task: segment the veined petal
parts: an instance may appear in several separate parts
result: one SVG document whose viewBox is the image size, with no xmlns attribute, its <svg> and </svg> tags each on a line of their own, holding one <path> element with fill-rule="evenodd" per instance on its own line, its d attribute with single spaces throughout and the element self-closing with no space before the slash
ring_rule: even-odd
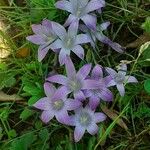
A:
<svg viewBox="0 0 150 150">
<path fill-rule="evenodd" d="M 40 118 L 41 118 L 41 119 L 44 123 L 48 123 L 54 116 L 54 115 L 53 111 L 45 110 L 47 111 L 43 111 Z"/>
<path fill-rule="evenodd" d="M 100 98 L 96 96 L 94 96 L 94 95 L 90 97 L 89 100 L 89 107 L 93 110 L 95 110 L 99 104 L 100 102 Z"/>
<path fill-rule="evenodd" d="M 68 29 L 68 33 L 69 37 L 76 38 L 78 30 L 78 25 L 79 27 L 78 21 L 75 21 L 71 23 Z"/>
<path fill-rule="evenodd" d="M 87 129 L 87 131 L 92 135 L 96 135 L 94 134 L 98 133 L 98 129 L 99 129 L 97 125 L 94 123 L 92 123 Z"/>
<path fill-rule="evenodd" d="M 62 111 L 61 111 L 55 115 L 57 120 L 59 120 L 57 121 L 63 124 L 70 125 L 71 123 L 71 119 L 68 114 L 66 110 Z"/>
<path fill-rule="evenodd" d="M 75 142 L 81 141 L 80 140 L 84 134 L 85 132 L 85 128 L 77 126 L 75 127 L 74 136 Z"/>
<path fill-rule="evenodd" d="M 125 92 L 125 89 L 123 84 L 118 84 L 116 85 L 119 92 L 121 96 L 124 96 Z"/>
<path fill-rule="evenodd" d="M 106 115 L 103 113 L 95 113 L 94 115 L 94 119 L 96 123 L 98 123 L 104 121 L 106 119 Z"/>
<path fill-rule="evenodd" d="M 74 93 L 74 98 L 77 100 L 82 101 L 86 99 L 85 96 L 82 91 L 79 91 Z"/>
<path fill-rule="evenodd" d="M 45 38 L 40 35 L 32 35 L 25 38 L 27 39 L 27 40 L 35 44 L 40 45 L 41 45 L 46 43 Z"/>
<path fill-rule="evenodd" d="M 108 67 L 105 68 L 106 70 L 111 76 L 113 79 L 116 75 L 118 73 L 114 70 Z"/>
<path fill-rule="evenodd" d="M 56 90 L 56 88 L 51 84 L 47 82 L 45 83 L 44 84 L 44 90 L 47 97 L 51 98 L 54 93 Z"/>
<path fill-rule="evenodd" d="M 72 13 L 73 12 L 73 8 L 72 4 L 68 1 L 64 0 L 60 0 L 62 1 L 59 1 L 55 3 L 55 7 L 60 9 L 65 10 Z"/>
<path fill-rule="evenodd" d="M 37 109 L 44 110 L 49 110 L 50 106 L 50 99 L 47 97 L 43 97 L 45 98 L 42 98 L 36 102 L 33 106 L 37 108 Z"/>
<path fill-rule="evenodd" d="M 107 101 L 112 101 L 113 99 L 113 94 L 112 93 L 109 89 L 105 88 L 104 89 L 103 88 L 99 94 L 99 96 L 102 100 Z"/>
<path fill-rule="evenodd" d="M 53 42 L 50 46 L 50 48 L 55 50 L 58 49 L 62 48 L 62 41 L 59 39 L 57 39 L 57 40 Z"/>
<path fill-rule="evenodd" d="M 57 23 L 52 21 L 52 29 L 59 38 L 63 40 L 63 39 L 66 35 L 67 34 L 65 28 L 61 25 Z"/>
<path fill-rule="evenodd" d="M 87 14 L 88 13 L 93 11 L 96 10 L 97 10 L 105 6 L 103 5 L 105 4 L 101 3 L 101 0 L 92 0 L 87 4 L 86 9 Z"/>
<path fill-rule="evenodd" d="M 66 77 L 62 75 L 54 75 L 49 77 L 45 80 L 48 81 L 50 81 L 51 82 L 60 84 L 65 85 L 66 85 L 67 81 L 67 77 Z"/>
<path fill-rule="evenodd" d="M 106 87 L 109 87 L 117 84 L 114 82 L 112 77 L 111 76 L 111 75 L 109 75 L 103 78 L 103 79 L 105 83 Z"/>
<path fill-rule="evenodd" d="M 118 72 L 119 73 L 120 73 L 125 76 L 127 71 L 127 65 L 122 63 L 120 66 L 120 68 Z"/>
<path fill-rule="evenodd" d="M 82 104 L 79 100 L 73 99 L 67 99 L 66 102 L 66 109 L 69 110 L 74 110 L 80 107 Z"/>
<path fill-rule="evenodd" d="M 33 32 L 36 34 L 41 34 L 42 32 L 42 25 L 40 24 L 36 25 L 38 24 L 33 24 L 31 27 Z"/>
<path fill-rule="evenodd" d="M 78 18 L 71 14 L 70 14 L 65 23 L 64 26 L 65 27 L 69 26 L 72 22 L 77 21 L 79 25 L 79 21 Z"/>
<path fill-rule="evenodd" d="M 84 57 L 84 50 L 80 45 L 77 45 L 71 50 L 81 59 L 85 58 Z"/>
<path fill-rule="evenodd" d="M 110 22 L 108 21 L 106 22 L 105 22 L 97 26 L 97 30 L 101 32 L 107 29 L 110 24 Z"/>
<path fill-rule="evenodd" d="M 125 76 L 125 82 L 130 83 L 137 83 L 138 81 L 135 77 L 131 76 Z"/>
<path fill-rule="evenodd" d="M 76 71 L 73 63 L 70 57 L 68 56 L 66 60 L 65 66 L 66 68 L 67 76 L 69 77 L 73 77 L 76 73 Z"/>
<path fill-rule="evenodd" d="M 103 78 L 103 75 L 102 66 L 101 66 L 97 64 L 93 69 L 92 71 L 92 75 L 91 75 L 93 79 L 98 79 Z"/>
<path fill-rule="evenodd" d="M 77 73 L 77 77 L 78 77 L 83 80 L 84 79 L 88 76 L 91 70 L 91 66 L 92 68 L 91 64 L 87 64 L 85 65 L 81 68 L 80 69 Z"/>
<path fill-rule="evenodd" d="M 81 16 L 81 20 L 85 23 L 87 27 L 93 30 L 96 30 L 96 26 L 97 20 L 96 16 L 87 14 L 85 15 L 82 17 Z"/>
<path fill-rule="evenodd" d="M 46 19 L 45 18 L 42 22 L 42 25 L 47 27 L 47 29 L 48 27 L 50 31 L 52 29 L 52 25 L 50 20 Z"/>
<path fill-rule="evenodd" d="M 91 42 L 91 38 L 86 34 L 81 34 L 77 35 L 77 36 L 76 40 L 75 45 L 87 43 Z"/>
<path fill-rule="evenodd" d="M 70 56 L 70 51 L 68 51 L 68 55 L 65 50 L 65 49 L 62 48 L 59 53 L 59 61 L 60 65 L 64 65 L 65 64 L 67 60 L 67 56 Z"/>
<path fill-rule="evenodd" d="M 66 99 L 67 95 L 72 92 L 70 90 L 69 91 L 67 87 L 63 86 L 62 86 L 56 90 L 52 98 L 52 100 L 55 100 L 53 101 L 58 100 L 62 100 Z"/>
</svg>

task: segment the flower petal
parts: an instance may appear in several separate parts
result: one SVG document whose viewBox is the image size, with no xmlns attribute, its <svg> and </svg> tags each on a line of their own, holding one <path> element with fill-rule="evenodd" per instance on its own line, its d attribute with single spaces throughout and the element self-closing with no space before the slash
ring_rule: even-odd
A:
<svg viewBox="0 0 150 150">
<path fill-rule="evenodd" d="M 50 48 L 54 50 L 62 48 L 62 41 L 59 39 L 57 39 L 57 40 L 53 42 L 50 46 Z"/>
<path fill-rule="evenodd" d="M 71 50 L 81 59 L 85 58 L 84 57 L 84 50 L 80 45 L 77 45 Z"/>
<path fill-rule="evenodd" d="M 125 92 L 125 89 L 123 84 L 118 84 L 116 85 L 119 92 L 121 96 L 124 96 Z"/>
<path fill-rule="evenodd" d="M 86 13 L 93 12 L 91 11 L 97 10 L 105 6 L 103 5 L 105 4 L 101 3 L 101 0 L 92 0 L 87 4 L 86 9 Z"/>
<path fill-rule="evenodd" d="M 43 111 L 40 118 L 41 118 L 41 119 L 44 123 L 48 123 L 54 116 L 54 113 L 52 111 L 46 110 L 48 111 Z"/>
<path fill-rule="evenodd" d="M 59 120 L 57 121 L 63 124 L 70 125 L 71 123 L 71 116 L 70 118 L 67 112 L 67 111 L 61 111 L 55 115 L 57 120 Z"/>
<path fill-rule="evenodd" d="M 55 3 L 55 7 L 60 9 L 65 10 L 72 13 L 73 12 L 73 8 L 71 3 L 70 2 L 65 0 L 60 0 L 62 1 L 59 1 Z"/>
<path fill-rule="evenodd" d="M 93 110 L 95 110 L 97 106 L 98 106 L 100 102 L 100 98 L 96 96 L 95 97 L 94 95 L 90 97 L 89 100 L 89 107 Z"/>
<path fill-rule="evenodd" d="M 64 28 L 65 27 L 69 26 L 72 22 L 77 21 L 79 25 L 79 20 L 77 19 L 78 18 L 73 15 L 71 13 L 64 24 Z"/>
<path fill-rule="evenodd" d="M 94 123 L 92 123 L 87 129 L 87 131 L 92 135 L 96 135 L 94 134 L 98 133 L 98 131 L 99 127 Z"/>
<path fill-rule="evenodd" d="M 106 119 L 106 115 L 103 113 L 95 113 L 94 116 L 94 121 L 97 123 L 104 121 Z"/>
<path fill-rule="evenodd" d="M 63 39 L 66 35 L 67 34 L 65 28 L 61 25 L 57 23 L 52 21 L 52 29 L 59 38 L 63 40 Z"/>
<path fill-rule="evenodd" d="M 87 14 L 85 15 L 80 19 L 86 24 L 87 27 L 93 30 L 96 30 L 96 26 L 97 20 L 96 16 Z"/>
<path fill-rule="evenodd" d="M 32 35 L 25 38 L 27 39 L 27 40 L 35 44 L 40 45 L 41 45 L 46 43 L 45 38 L 40 35 Z"/>
<path fill-rule="evenodd" d="M 107 29 L 110 24 L 110 22 L 108 21 L 106 22 L 105 22 L 97 26 L 98 31 L 102 32 L 103 31 Z"/>
<path fill-rule="evenodd" d="M 135 77 L 131 76 L 125 76 L 126 80 L 125 78 L 125 82 L 130 83 L 137 83 L 138 81 Z"/>
<path fill-rule="evenodd" d="M 102 85 L 100 83 L 95 80 L 87 79 L 83 81 L 82 89 L 84 90 L 89 89 L 100 89 L 98 88 Z"/>
<path fill-rule="evenodd" d="M 56 90 L 52 98 L 52 100 L 55 100 L 53 101 L 58 100 L 62 100 L 66 99 L 67 95 L 72 91 L 68 90 L 68 88 L 64 86 L 62 86 Z"/>
<path fill-rule="evenodd" d="M 43 110 L 49 110 L 50 106 L 50 99 L 47 97 L 43 97 L 45 98 L 42 98 L 36 102 L 33 106 L 38 109 Z"/>
<path fill-rule="evenodd" d="M 45 83 L 44 84 L 44 90 L 47 97 L 51 98 L 54 93 L 56 90 L 56 88 L 51 84 L 47 82 Z"/>
<path fill-rule="evenodd" d="M 66 68 L 67 76 L 69 77 L 73 77 L 76 73 L 76 71 L 73 63 L 70 57 L 68 56 L 66 60 L 65 66 Z"/>
<path fill-rule="evenodd" d="M 112 92 L 108 89 L 106 88 L 102 88 L 104 89 L 100 90 L 99 96 L 102 100 L 107 101 L 112 101 L 113 100 L 113 96 Z"/>
<path fill-rule="evenodd" d="M 82 91 L 79 91 L 74 93 L 74 98 L 77 100 L 82 101 L 86 99 L 85 96 Z"/>
<path fill-rule="evenodd" d="M 77 36 L 76 40 L 75 45 L 87 43 L 91 42 L 91 38 L 86 34 L 81 34 L 77 35 Z"/>
<path fill-rule="evenodd" d="M 84 134 L 85 133 L 85 129 L 82 127 L 77 126 L 75 127 L 74 136 L 75 142 L 81 141 L 80 140 Z"/>
<path fill-rule="evenodd" d="M 82 104 L 81 102 L 75 99 L 67 99 L 66 102 L 66 109 L 69 110 L 74 110 L 80 107 Z"/>
<path fill-rule="evenodd" d="M 47 27 L 48 28 L 50 29 L 48 30 L 52 29 L 52 25 L 50 20 L 46 19 L 45 18 L 42 22 L 42 25 Z"/>
<path fill-rule="evenodd" d="M 88 76 L 91 70 L 91 66 L 92 68 L 91 64 L 87 64 L 82 67 L 80 69 L 77 73 L 77 77 L 78 77 L 83 80 Z"/>
<path fill-rule="evenodd" d="M 110 76 L 112 75 L 109 75 L 103 78 L 103 79 L 105 83 L 106 87 L 108 87 L 116 85 L 116 84 L 112 77 Z"/>
<path fill-rule="evenodd" d="M 67 60 L 67 56 L 70 56 L 70 51 L 68 51 L 68 55 L 65 50 L 65 49 L 62 48 L 59 53 L 59 61 L 60 65 L 64 65 L 65 64 Z"/>
<path fill-rule="evenodd" d="M 105 68 L 106 70 L 111 76 L 113 78 L 116 76 L 117 72 L 111 68 L 107 67 Z"/>
<path fill-rule="evenodd" d="M 38 24 L 33 24 L 31 27 L 33 32 L 36 34 L 41 34 L 42 32 L 42 25 L 40 24 L 36 25 Z"/>
<path fill-rule="evenodd" d="M 103 75 L 102 66 L 101 66 L 97 64 L 94 68 L 93 67 L 92 74 L 91 75 L 93 79 L 98 79 L 103 78 Z"/>
<path fill-rule="evenodd" d="M 49 77 L 45 80 L 48 81 L 60 84 L 65 85 L 66 85 L 67 81 L 67 77 L 66 77 L 62 75 L 54 75 Z"/>
<path fill-rule="evenodd" d="M 79 27 L 78 21 L 75 21 L 71 23 L 68 29 L 68 36 L 72 38 L 76 38 L 78 30 L 78 25 Z"/>
</svg>

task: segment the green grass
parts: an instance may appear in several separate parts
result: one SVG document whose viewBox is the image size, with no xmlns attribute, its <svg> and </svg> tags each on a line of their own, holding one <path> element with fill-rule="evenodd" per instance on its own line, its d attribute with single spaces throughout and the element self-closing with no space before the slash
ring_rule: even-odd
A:
<svg viewBox="0 0 150 150">
<path fill-rule="evenodd" d="M 19 5 L 12 1 L 11 6 L 0 4 L 0 19 L 5 22 L 5 31 L 0 31 L 0 37 L 4 39 L 11 50 L 11 56 L 5 59 L 0 62 L 0 89 L 10 95 L 15 93 L 25 98 L 25 101 L 10 101 L 0 102 L 0 150 L 49 150 L 97 150 L 101 149 L 108 150 L 149 150 L 150 148 L 149 138 L 150 128 L 150 101 L 149 84 L 148 80 L 150 77 L 148 68 L 150 64 L 148 60 L 150 57 L 149 48 L 144 49 L 141 54 L 140 48 L 138 47 L 134 49 L 127 49 L 125 53 L 120 55 L 109 48 L 100 43 L 97 46 L 96 52 L 88 45 L 85 46 L 86 56 L 84 61 L 77 60 L 76 68 L 80 68 L 84 64 L 88 62 L 101 64 L 103 66 L 115 67 L 122 60 L 127 60 L 131 61 L 129 65 L 129 72 L 127 73 L 134 75 L 140 82 L 136 85 L 126 85 L 126 95 L 122 99 L 118 94 L 116 90 L 114 90 L 114 101 L 110 104 L 102 103 L 112 110 L 116 110 L 118 113 L 118 117 L 113 120 L 109 118 L 103 123 L 99 125 L 100 128 L 98 136 L 92 136 L 86 133 L 79 143 L 73 143 L 73 128 L 61 125 L 54 120 L 45 126 L 39 119 L 40 112 L 38 112 L 31 107 L 34 102 L 44 95 L 43 88 L 44 80 L 48 73 L 55 70 L 60 73 L 63 73 L 64 68 L 57 65 L 57 56 L 51 51 L 41 64 L 37 60 L 37 46 L 34 45 L 26 41 L 26 36 L 32 34 L 31 28 L 31 24 L 38 23 L 44 18 L 56 21 L 62 24 L 67 17 L 67 13 L 66 12 L 58 10 L 54 7 L 54 0 L 26 0 L 23 4 Z M 144 24 L 146 18 L 150 16 L 150 12 L 147 8 L 148 1 L 141 2 L 137 0 L 115 0 L 117 1 L 108 0 L 105 8 L 102 14 L 98 18 L 99 23 L 109 19 L 111 25 L 106 33 L 110 38 L 124 46 L 138 38 L 143 32 L 149 31 L 148 21 Z M 25 57 L 18 57 L 17 54 L 20 48 L 27 48 L 31 53 Z M 127 125 L 128 129 L 126 130 L 118 125 L 117 121 L 121 119 Z"/>
</svg>

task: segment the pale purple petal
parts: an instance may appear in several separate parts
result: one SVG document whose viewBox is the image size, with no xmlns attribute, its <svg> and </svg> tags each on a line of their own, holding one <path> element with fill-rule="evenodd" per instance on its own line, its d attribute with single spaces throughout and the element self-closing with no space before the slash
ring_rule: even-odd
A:
<svg viewBox="0 0 150 150">
<path fill-rule="evenodd" d="M 65 85 L 66 85 L 67 81 L 67 77 L 66 77 L 62 75 L 54 75 L 49 77 L 45 80 L 48 81 L 60 84 Z"/>
<path fill-rule="evenodd" d="M 82 104 L 79 100 L 73 99 L 67 99 L 66 102 L 66 109 L 69 110 L 74 110 L 80 107 Z"/>
<path fill-rule="evenodd" d="M 67 76 L 69 77 L 73 77 L 76 73 L 76 71 L 73 63 L 70 57 L 68 56 L 66 60 L 65 66 L 66 68 Z"/>
<path fill-rule="evenodd" d="M 35 25 L 37 24 L 33 24 L 31 27 L 33 32 L 36 34 L 41 34 L 42 32 L 42 25 L 41 24 Z"/>
<path fill-rule="evenodd" d="M 111 75 L 112 78 L 116 78 L 115 77 L 117 73 L 116 71 L 108 67 L 105 68 L 107 72 Z"/>
<path fill-rule="evenodd" d="M 84 79 L 88 76 L 91 70 L 91 66 L 92 68 L 91 64 L 87 64 L 82 67 L 80 69 L 77 73 L 77 77 L 78 77 L 83 80 Z"/>
<path fill-rule="evenodd" d="M 103 88 L 99 94 L 99 96 L 102 100 L 107 101 L 112 101 L 113 99 L 113 94 L 112 93 L 109 89 L 105 88 L 104 89 Z"/>
<path fill-rule="evenodd" d="M 99 104 L 100 102 L 100 98 L 96 96 L 94 96 L 94 95 L 90 97 L 89 100 L 89 107 L 93 110 L 95 110 Z"/>
<path fill-rule="evenodd" d="M 71 23 L 68 29 L 68 33 L 69 37 L 76 38 L 78 30 L 78 25 L 79 27 L 78 21 L 75 21 Z"/>
<path fill-rule="evenodd" d="M 27 40 L 35 44 L 40 45 L 45 44 L 45 38 L 40 35 L 33 35 L 26 37 Z"/>
<path fill-rule="evenodd" d="M 121 96 L 124 96 L 125 93 L 125 89 L 123 84 L 117 84 L 117 88 Z"/>
<path fill-rule="evenodd" d="M 50 106 L 50 99 L 47 97 L 43 97 L 45 98 L 42 98 L 36 102 L 33 106 L 37 108 L 37 109 L 44 110 L 49 110 Z"/>
<path fill-rule="evenodd" d="M 51 50 L 52 48 L 53 50 L 62 48 L 62 41 L 59 39 L 57 39 L 57 40 L 53 42 L 50 46 Z"/>
<path fill-rule="evenodd" d="M 84 57 L 84 50 L 80 45 L 77 45 L 71 50 L 81 59 L 85 58 Z"/>
<path fill-rule="evenodd" d="M 63 124 L 70 125 L 71 121 L 71 119 L 68 114 L 67 111 L 61 111 L 57 113 L 56 112 L 55 116 L 58 121 L 59 122 Z"/>
<path fill-rule="evenodd" d="M 101 0 L 92 0 L 87 4 L 86 9 L 86 11 L 87 13 L 91 12 L 95 10 L 97 10 L 105 6 L 103 4 L 102 2 L 101 4 Z"/>
<path fill-rule="evenodd" d="M 54 116 L 54 115 L 53 111 L 46 110 L 48 111 L 43 111 L 40 118 L 41 118 L 41 119 L 44 123 L 48 123 Z"/>
<path fill-rule="evenodd" d="M 51 98 L 54 93 L 56 90 L 56 88 L 51 84 L 47 82 L 45 83 L 44 84 L 44 90 L 47 97 Z"/>
<path fill-rule="evenodd" d="M 100 89 L 98 88 L 102 85 L 100 83 L 95 80 L 87 79 L 83 81 L 82 89 L 84 90 L 89 89 Z"/>
<path fill-rule="evenodd" d="M 69 54 L 66 54 L 65 50 L 63 49 L 61 49 L 59 53 L 59 61 L 60 65 L 61 65 L 65 64 L 67 60 L 67 56 L 71 55 L 70 54 L 70 52 L 69 50 Z"/>
<path fill-rule="evenodd" d="M 51 28 L 52 30 L 52 25 L 50 20 L 46 19 L 45 18 L 42 22 L 42 25 L 45 26 L 52 32 L 52 31 Z"/>
<path fill-rule="evenodd" d="M 85 96 L 86 98 L 87 96 L 87 98 L 92 96 L 93 94 L 92 90 L 83 90 L 83 92 Z"/>
<path fill-rule="evenodd" d="M 95 113 L 94 115 L 94 119 L 96 123 L 98 123 L 104 121 L 106 119 L 106 115 L 103 113 Z"/>
<path fill-rule="evenodd" d="M 79 19 L 78 21 L 77 17 L 73 16 L 75 15 L 70 14 L 64 25 L 64 27 L 65 27 L 69 26 L 72 22 L 77 21 L 79 25 Z"/>
<path fill-rule="evenodd" d="M 99 127 L 94 123 L 92 123 L 87 129 L 87 131 L 92 135 L 96 135 L 94 134 L 98 133 L 98 131 Z"/>
<path fill-rule="evenodd" d="M 72 91 L 68 90 L 68 88 L 64 86 L 61 86 L 61 87 L 57 89 L 52 98 L 52 100 L 55 100 L 53 101 L 58 100 L 62 100 L 66 99 L 67 95 Z"/>
<path fill-rule="evenodd" d="M 117 85 L 116 84 L 116 82 L 112 79 L 110 82 L 106 81 L 107 82 L 106 87 L 109 87 Z M 106 80 L 107 80 L 107 79 L 106 78 Z"/>
<path fill-rule="evenodd" d="M 103 22 L 105 23 L 100 24 L 100 26 L 97 26 L 98 30 L 103 31 L 107 29 L 110 24 L 109 20 L 108 22 Z"/>
<path fill-rule="evenodd" d="M 125 83 L 127 80 L 127 83 L 137 83 L 138 81 L 135 77 L 131 76 L 125 76 L 126 80 L 125 78 Z"/>
<path fill-rule="evenodd" d="M 77 100 L 82 101 L 86 99 L 85 96 L 82 91 L 78 91 L 74 93 L 74 98 Z"/>
<path fill-rule="evenodd" d="M 94 80 L 95 79 L 103 78 L 103 75 L 102 66 L 101 66 L 97 64 L 93 69 L 92 72 L 91 76 Z"/>
<path fill-rule="evenodd" d="M 81 141 L 80 140 L 84 134 L 85 133 L 85 129 L 82 127 L 77 126 L 75 127 L 74 136 L 75 142 Z"/>
<path fill-rule="evenodd" d="M 110 87 L 111 86 L 116 85 L 116 84 L 111 76 L 112 75 L 109 75 L 103 78 L 103 79 L 105 83 L 106 87 Z"/>
<path fill-rule="evenodd" d="M 77 36 L 76 40 L 75 45 L 81 44 L 88 43 L 92 40 L 91 39 L 88 35 L 84 34 L 81 34 L 77 35 Z"/>
<path fill-rule="evenodd" d="M 66 32 L 65 28 L 61 25 L 57 23 L 52 21 L 52 29 L 55 33 L 58 37 L 59 35 L 59 38 L 63 40 L 64 36 L 66 36 L 67 33 Z"/>
<path fill-rule="evenodd" d="M 93 30 L 96 30 L 96 26 L 97 20 L 96 16 L 87 14 L 85 15 L 80 19 L 86 24 L 87 27 Z"/>
<path fill-rule="evenodd" d="M 62 1 L 59 1 L 55 3 L 55 7 L 60 9 L 65 10 L 72 13 L 73 12 L 73 8 L 72 4 L 68 1 L 64 0 L 60 0 Z"/>
</svg>

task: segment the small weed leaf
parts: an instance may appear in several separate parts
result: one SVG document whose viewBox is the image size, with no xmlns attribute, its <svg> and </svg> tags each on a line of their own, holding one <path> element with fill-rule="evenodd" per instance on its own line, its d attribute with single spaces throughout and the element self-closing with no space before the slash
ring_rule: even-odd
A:
<svg viewBox="0 0 150 150">
<path fill-rule="evenodd" d="M 150 94 L 150 79 L 146 80 L 144 83 L 144 87 L 146 91 L 146 92 Z"/>
</svg>

